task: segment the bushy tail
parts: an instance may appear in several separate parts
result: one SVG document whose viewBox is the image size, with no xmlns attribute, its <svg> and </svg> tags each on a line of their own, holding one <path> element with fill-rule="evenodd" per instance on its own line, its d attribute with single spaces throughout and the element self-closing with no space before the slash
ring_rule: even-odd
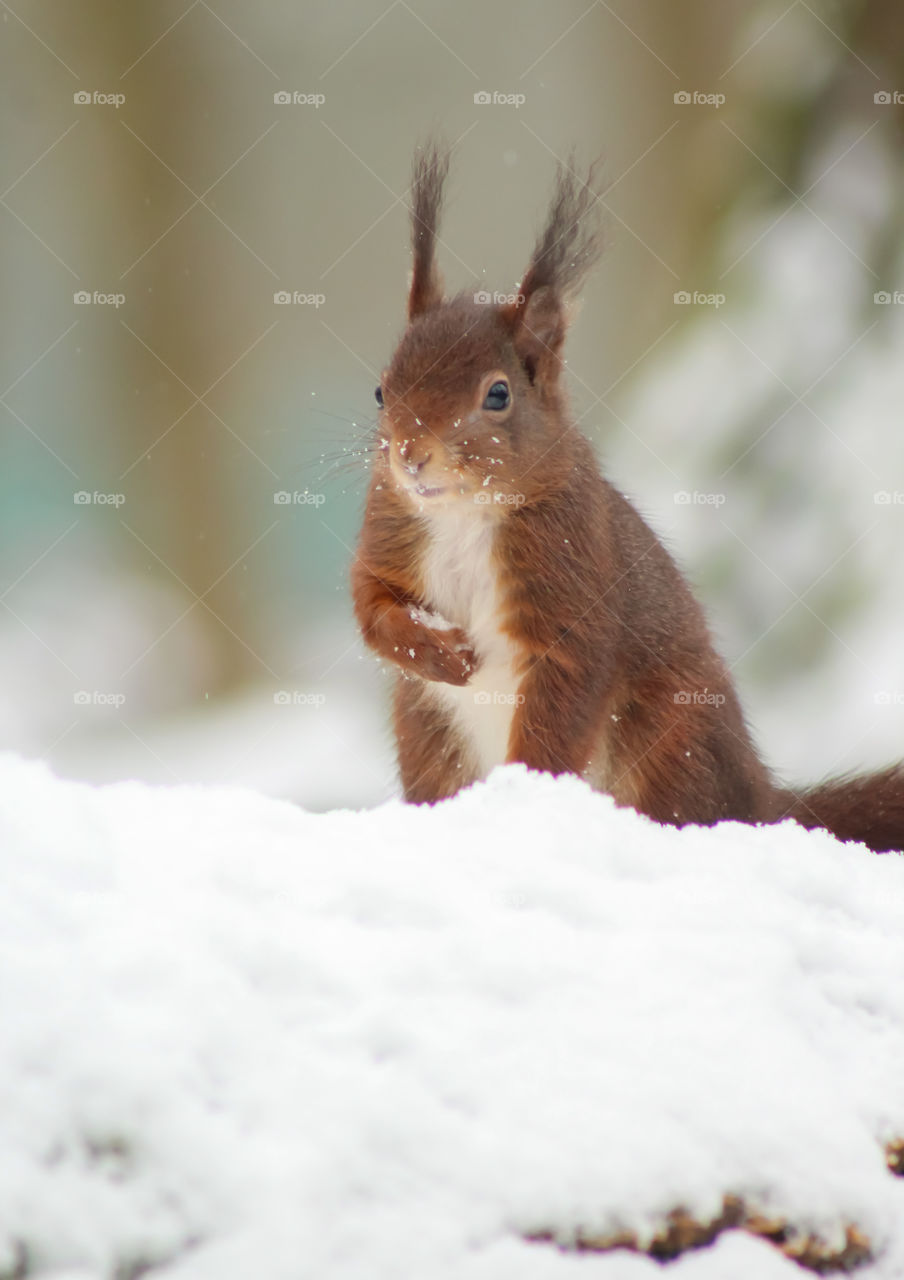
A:
<svg viewBox="0 0 904 1280">
<path fill-rule="evenodd" d="M 778 818 L 792 817 L 807 829 L 825 828 L 841 840 L 857 840 L 877 852 L 904 851 L 904 765 L 897 765 L 873 774 L 832 779 L 814 788 L 798 793 L 787 790 L 780 791 Z"/>
</svg>

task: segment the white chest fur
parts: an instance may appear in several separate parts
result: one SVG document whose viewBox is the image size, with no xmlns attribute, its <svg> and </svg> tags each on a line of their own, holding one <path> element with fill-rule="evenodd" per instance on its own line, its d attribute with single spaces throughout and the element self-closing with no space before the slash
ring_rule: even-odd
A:
<svg viewBox="0 0 904 1280">
<path fill-rule="evenodd" d="M 425 605 L 467 633 L 481 662 L 467 686 L 461 687 L 430 681 L 425 692 L 440 701 L 452 714 L 461 739 L 480 775 L 485 777 L 495 765 L 505 762 L 512 719 L 517 704 L 518 688 L 515 666 L 518 654 L 514 643 L 501 629 L 502 599 L 493 551 L 499 517 L 490 509 L 466 502 L 460 506 L 439 507 L 426 513 L 430 539 L 425 565 Z"/>
</svg>

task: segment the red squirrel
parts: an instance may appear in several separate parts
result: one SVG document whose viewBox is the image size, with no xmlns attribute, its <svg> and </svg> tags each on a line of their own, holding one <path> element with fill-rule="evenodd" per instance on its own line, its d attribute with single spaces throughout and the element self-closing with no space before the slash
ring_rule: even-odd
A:
<svg viewBox="0 0 904 1280">
<path fill-rule="evenodd" d="M 571 773 L 660 823 L 774 822 L 788 816 L 881 851 L 904 849 L 904 766 L 795 793 L 777 786 L 754 746 L 726 665 L 716 652 L 701 608 L 667 550 L 627 499 L 600 474 L 591 446 L 570 418 L 562 368 L 569 305 L 602 248 L 592 183 L 560 165 L 549 213 L 518 292 L 500 300 L 481 293 L 446 298 L 434 254 L 448 158 L 434 142 L 415 155 L 411 217 L 413 258 L 406 329 L 375 394 L 381 412 L 363 526 L 351 574 L 355 615 L 366 643 L 394 667 L 394 724 L 403 794 L 409 803 L 436 802 L 509 761 L 554 774 Z"/>
</svg>

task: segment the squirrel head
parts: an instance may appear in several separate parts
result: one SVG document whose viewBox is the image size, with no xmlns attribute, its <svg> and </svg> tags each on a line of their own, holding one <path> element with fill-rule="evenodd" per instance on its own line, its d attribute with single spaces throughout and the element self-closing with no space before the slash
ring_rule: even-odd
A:
<svg viewBox="0 0 904 1280">
<path fill-rule="evenodd" d="M 483 291 L 446 298 L 435 256 L 438 222 L 449 159 L 432 143 L 415 158 L 411 217 L 413 268 L 408 300 L 408 325 L 376 392 L 380 416 L 380 453 L 394 487 L 421 509 L 467 500 L 504 512 L 537 498 L 563 484 L 571 465 L 562 354 L 568 322 L 569 305 L 599 253 L 600 239 L 592 170 L 586 181 L 576 177 L 571 165 L 560 165 L 549 213 L 519 288 L 509 296 L 492 295 Z"/>
</svg>

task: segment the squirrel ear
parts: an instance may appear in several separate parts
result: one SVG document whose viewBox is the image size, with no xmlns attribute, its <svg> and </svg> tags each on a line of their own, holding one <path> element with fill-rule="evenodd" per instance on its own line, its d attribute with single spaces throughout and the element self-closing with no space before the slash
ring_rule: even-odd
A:
<svg viewBox="0 0 904 1280">
<path fill-rule="evenodd" d="M 425 146 L 416 157 L 413 169 L 411 219 L 413 262 L 408 302 L 409 321 L 425 311 L 440 305 L 443 299 L 443 280 L 435 262 L 436 233 L 444 185 L 448 170 L 448 154 L 441 156 L 438 143 L 434 141 Z"/>
<path fill-rule="evenodd" d="M 591 167 L 586 179 L 578 176 L 571 159 L 560 165 L 546 222 L 538 238 L 516 302 L 505 308 L 504 315 L 511 328 L 514 345 L 529 375 L 539 385 L 553 386 L 561 368 L 560 354 L 569 318 L 566 305 L 575 296 L 601 250 L 601 234 L 597 209 L 599 198 L 593 190 L 595 166 Z"/>
<path fill-rule="evenodd" d="M 532 383 L 541 388 L 554 386 L 561 368 L 561 352 L 566 334 L 568 319 L 565 306 L 557 291 L 545 285 L 532 292 L 525 302 L 512 304 L 505 309 L 505 316 L 512 328 L 512 339 L 516 352 Z"/>
</svg>

